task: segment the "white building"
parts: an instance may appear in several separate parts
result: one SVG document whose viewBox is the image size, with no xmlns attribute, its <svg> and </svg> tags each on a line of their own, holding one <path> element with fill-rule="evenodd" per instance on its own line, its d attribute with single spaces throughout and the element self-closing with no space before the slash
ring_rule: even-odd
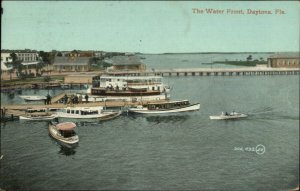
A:
<svg viewBox="0 0 300 191">
<path fill-rule="evenodd" d="M 3 62 L 4 63 L 8 62 L 12 62 L 12 59 L 9 52 L 1 52 L 1 64 Z"/>
<path fill-rule="evenodd" d="M 39 58 L 38 52 L 34 51 L 28 51 L 24 50 L 26 51 L 19 51 L 15 52 L 17 56 L 18 60 L 22 60 L 24 62 L 34 62 L 38 60 Z"/>
</svg>

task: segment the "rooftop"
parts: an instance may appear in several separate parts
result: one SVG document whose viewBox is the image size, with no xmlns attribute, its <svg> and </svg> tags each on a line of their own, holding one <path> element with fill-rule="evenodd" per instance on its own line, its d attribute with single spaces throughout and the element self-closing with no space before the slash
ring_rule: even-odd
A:
<svg viewBox="0 0 300 191">
<path fill-rule="evenodd" d="M 17 53 L 38 53 L 38 51 L 29 49 L 19 50 L 11 50 L 3 49 L 2 48 L 1 53 L 14 53 L 12 52 Z"/>
<path fill-rule="evenodd" d="M 136 56 L 116 56 L 112 57 L 109 61 L 109 63 L 112 63 L 114 65 L 139 65 L 143 64 L 140 60 L 140 58 Z"/>
<path fill-rule="evenodd" d="M 298 52 L 288 52 L 286 53 L 277 53 L 270 56 L 270 58 L 300 58 L 300 53 Z"/>
<path fill-rule="evenodd" d="M 52 65 L 88 65 L 90 57 L 71 57 L 73 58 L 67 57 L 60 57 L 56 56 L 54 60 L 54 64 Z"/>
</svg>

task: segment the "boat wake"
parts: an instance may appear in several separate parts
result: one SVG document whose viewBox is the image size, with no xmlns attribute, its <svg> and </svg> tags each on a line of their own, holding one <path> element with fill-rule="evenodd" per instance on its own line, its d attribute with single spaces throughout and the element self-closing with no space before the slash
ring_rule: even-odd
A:
<svg viewBox="0 0 300 191">
<path fill-rule="evenodd" d="M 277 120 L 275 121 L 282 120 L 286 120 L 284 119 L 291 120 L 299 120 L 299 116 L 288 115 L 288 114 L 284 112 L 278 111 L 271 107 L 266 107 L 262 108 L 259 108 L 255 110 L 250 111 L 247 113 L 251 119 L 260 120 Z"/>
</svg>

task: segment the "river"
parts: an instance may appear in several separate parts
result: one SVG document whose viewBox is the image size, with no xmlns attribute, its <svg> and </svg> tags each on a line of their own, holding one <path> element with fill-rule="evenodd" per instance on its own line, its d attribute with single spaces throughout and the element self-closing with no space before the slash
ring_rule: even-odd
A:
<svg viewBox="0 0 300 191">
<path fill-rule="evenodd" d="M 123 115 L 113 120 L 100 122 L 78 122 L 77 132 L 80 138 L 79 146 L 69 149 L 59 144 L 48 135 L 46 122 L 32 122 L 14 121 L 1 124 L 1 153 L 4 157 L 1 161 L 1 174 L 0 188 L 10 190 L 20 189 L 33 190 L 153 190 L 288 190 L 298 186 L 299 152 L 299 76 L 293 75 L 267 76 L 211 76 L 165 77 L 164 81 L 172 86 L 171 99 L 187 99 L 194 103 L 198 102 L 202 105 L 199 111 L 169 116 L 161 116 Z M 184 55 L 145 55 L 145 63 L 151 68 L 167 68 L 196 67 L 206 59 L 210 58 L 212 54 L 196 55 Z M 232 110 L 250 114 L 248 118 L 229 121 L 218 121 L 210 120 L 209 116 Z M 23 101 L 17 95 L 10 97 L 6 94 L 2 93 L 1 103 L 20 103 Z M 220 58 L 237 59 L 244 58 L 245 55 L 219 55 L 213 57 L 216 61 Z M 40 94 L 46 94 L 48 90 L 23 90 L 21 95 Z M 50 90 L 51 96 L 64 90 Z"/>
</svg>

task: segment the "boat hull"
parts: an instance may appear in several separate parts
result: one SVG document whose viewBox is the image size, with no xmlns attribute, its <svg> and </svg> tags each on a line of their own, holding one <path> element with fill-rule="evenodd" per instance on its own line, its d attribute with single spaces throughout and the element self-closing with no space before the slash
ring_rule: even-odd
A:
<svg viewBox="0 0 300 191">
<path fill-rule="evenodd" d="M 195 104 L 180 108 L 177 108 L 165 110 L 149 110 L 146 108 L 142 109 L 138 109 L 132 108 L 127 111 L 131 113 L 146 114 L 162 114 L 177 113 L 184 112 L 195 111 L 200 109 L 200 104 L 198 103 L 199 104 Z"/>
<path fill-rule="evenodd" d="M 19 96 L 26 101 L 41 101 L 46 99 L 46 97 L 44 96 Z"/>
<path fill-rule="evenodd" d="M 210 119 L 215 120 L 224 120 L 235 119 L 244 118 L 248 116 L 244 114 L 240 114 L 242 115 L 234 116 L 210 116 Z"/>
<path fill-rule="evenodd" d="M 78 135 L 76 135 L 72 137 L 66 138 L 60 135 L 57 130 L 56 130 L 54 125 L 49 124 L 48 129 L 50 135 L 55 139 L 63 143 L 70 144 L 75 144 L 79 142 L 79 138 Z"/>
<path fill-rule="evenodd" d="M 112 112 L 108 111 L 110 112 L 105 112 L 98 114 L 90 115 L 86 115 L 70 114 L 62 112 L 57 112 L 57 117 L 60 118 L 78 119 L 98 119 L 105 118 L 111 116 L 115 114 L 118 114 L 118 112 Z"/>
<path fill-rule="evenodd" d="M 19 116 L 19 119 L 22 120 L 38 121 L 49 121 L 54 119 L 58 117 L 55 115 L 51 115 L 49 116 L 39 116 L 35 117 L 25 116 Z"/>
</svg>

